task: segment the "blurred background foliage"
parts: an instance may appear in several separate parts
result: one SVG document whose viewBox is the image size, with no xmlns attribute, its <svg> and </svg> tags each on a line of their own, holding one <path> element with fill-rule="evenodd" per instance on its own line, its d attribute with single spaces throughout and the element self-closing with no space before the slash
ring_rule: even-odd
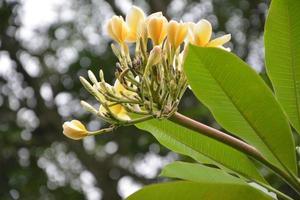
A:
<svg viewBox="0 0 300 200">
<path fill-rule="evenodd" d="M 142 7 L 147 14 L 161 10 L 169 19 L 197 22 L 201 18 L 207 18 L 213 25 L 215 36 L 227 33 L 232 33 L 232 39 L 229 45 L 233 51 L 264 75 L 263 28 L 269 1 L 265 0 L 203 0 L 199 1 L 185 0 L 132 0 L 116 0 L 112 1 L 96 0 L 0 0 L 0 199 L 66 199 L 112 200 L 124 198 L 142 186 L 165 180 L 157 177 L 162 167 L 166 164 L 178 159 L 185 159 L 159 145 L 150 134 L 137 130 L 134 126 L 120 128 L 113 133 L 95 137 L 89 137 L 81 141 L 72 141 L 62 135 L 62 123 L 73 118 L 83 120 L 92 131 L 106 125 L 104 122 L 86 113 L 80 106 L 80 98 L 96 104 L 93 98 L 84 90 L 79 81 L 78 75 L 86 76 L 89 68 L 96 74 L 102 66 L 108 80 L 112 83 L 116 60 L 109 47 L 111 41 L 105 34 L 105 21 L 115 14 L 124 15 L 130 8 L 132 4 Z M 180 105 L 180 111 L 211 126 L 218 127 L 208 110 L 204 107 L 187 91 Z"/>
</svg>

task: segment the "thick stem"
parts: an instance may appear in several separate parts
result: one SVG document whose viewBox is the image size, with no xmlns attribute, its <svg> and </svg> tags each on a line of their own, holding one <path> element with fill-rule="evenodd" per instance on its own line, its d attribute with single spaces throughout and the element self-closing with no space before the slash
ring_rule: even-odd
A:
<svg viewBox="0 0 300 200">
<path fill-rule="evenodd" d="M 223 132 L 213 128 L 194 120 L 183 115 L 177 112 L 168 119 L 180 125 L 204 135 L 217 140 L 230 146 L 244 153 L 260 162 L 277 174 L 279 176 L 297 192 L 300 197 L 300 189 L 299 182 L 294 181 L 292 177 L 291 177 L 285 172 L 270 163 L 265 158 L 257 149 L 241 140 L 238 139 Z"/>
</svg>

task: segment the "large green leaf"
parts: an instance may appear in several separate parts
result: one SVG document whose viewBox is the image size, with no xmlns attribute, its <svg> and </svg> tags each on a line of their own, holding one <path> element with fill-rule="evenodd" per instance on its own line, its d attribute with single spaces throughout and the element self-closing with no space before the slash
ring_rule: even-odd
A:
<svg viewBox="0 0 300 200">
<path fill-rule="evenodd" d="M 266 63 L 267 71 L 273 85 L 277 97 L 287 114 L 293 126 L 298 132 L 300 135 L 300 11 L 300 0 L 272 0 L 266 23 L 265 32 L 265 41 Z"/>
<path fill-rule="evenodd" d="M 171 163 L 164 167 L 160 175 L 163 176 L 173 178 L 177 178 L 190 181 L 204 183 L 202 182 L 217 183 L 224 183 L 224 184 L 228 183 L 232 184 L 232 183 L 236 184 L 247 185 L 247 183 L 243 180 L 239 178 L 233 176 L 220 169 L 214 168 L 213 168 L 199 164 L 182 162 L 176 161 L 178 162 Z"/>
<path fill-rule="evenodd" d="M 143 188 L 127 198 L 127 200 L 221 200 L 253 200 L 255 199 L 260 200 L 273 200 L 270 196 L 252 187 L 247 185 L 237 184 L 226 184 L 205 182 L 199 183 L 200 182 L 176 181 L 178 182 L 173 182 L 158 184 L 147 186 Z"/>
<path fill-rule="evenodd" d="M 253 164 L 245 155 L 238 151 L 213 139 L 207 137 L 176 124 L 170 121 L 166 120 L 157 120 L 156 119 L 145 122 L 135 125 L 139 128 L 147 131 L 151 133 L 161 144 L 174 151 L 191 157 L 197 161 L 201 163 L 207 163 L 214 164 L 222 168 L 226 168 L 230 170 L 234 171 L 249 179 L 265 182 L 263 178 L 262 178 Z"/>
<path fill-rule="evenodd" d="M 254 70 L 240 59 L 233 54 L 217 48 L 203 48 L 190 45 L 188 55 L 185 62 L 185 71 L 187 75 L 189 83 L 194 93 L 211 111 L 218 122 L 227 130 L 256 147 L 271 162 L 282 169 L 288 169 L 297 175 L 297 169 L 295 151 L 295 147 L 290 127 L 287 119 L 271 91 L 264 82 Z"/>
</svg>

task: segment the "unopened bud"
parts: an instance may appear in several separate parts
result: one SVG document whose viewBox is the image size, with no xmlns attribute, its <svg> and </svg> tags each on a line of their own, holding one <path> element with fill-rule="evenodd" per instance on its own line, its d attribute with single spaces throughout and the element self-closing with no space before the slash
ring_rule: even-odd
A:
<svg viewBox="0 0 300 200">
<path fill-rule="evenodd" d="M 80 81 L 87 91 L 91 94 L 95 96 L 97 93 L 93 87 L 86 79 L 81 76 L 79 77 L 80 79 Z"/>
<path fill-rule="evenodd" d="M 68 137 L 72 139 L 77 140 L 81 139 L 87 136 L 88 134 L 88 132 L 84 125 L 79 121 L 77 120 L 71 120 L 73 121 L 68 121 L 63 124 L 63 134 Z"/>
<path fill-rule="evenodd" d="M 147 64 L 147 66 L 151 66 L 155 65 L 159 63 L 161 59 L 161 56 L 162 50 L 160 46 L 154 46 L 150 53 L 149 58 Z"/>
<path fill-rule="evenodd" d="M 97 114 L 98 112 L 94 107 L 85 101 L 82 101 L 80 102 L 82 106 L 85 110 L 94 114 Z"/>
<path fill-rule="evenodd" d="M 90 70 L 88 70 L 88 74 L 89 78 L 90 79 L 92 83 L 97 84 L 98 82 L 97 78 L 96 77 L 92 71 Z"/>
<path fill-rule="evenodd" d="M 111 47 L 111 48 L 115 56 L 119 58 L 121 55 L 120 51 L 112 42 Z"/>
</svg>

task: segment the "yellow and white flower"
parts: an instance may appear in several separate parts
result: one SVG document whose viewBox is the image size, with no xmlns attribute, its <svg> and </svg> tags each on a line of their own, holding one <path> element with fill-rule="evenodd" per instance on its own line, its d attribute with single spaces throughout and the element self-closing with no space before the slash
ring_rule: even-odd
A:
<svg viewBox="0 0 300 200">
<path fill-rule="evenodd" d="M 168 25 L 167 36 L 168 37 L 168 41 L 175 50 L 176 50 L 185 39 L 187 35 L 188 31 L 188 25 L 185 23 L 180 22 L 180 23 L 173 20 L 171 20 Z"/>
<path fill-rule="evenodd" d="M 150 15 L 147 20 L 147 27 L 148 37 L 151 38 L 152 41 L 154 46 L 157 45 L 161 45 L 165 38 L 166 38 L 167 32 L 168 21 L 167 20 L 161 13 L 157 13 Z"/>
<path fill-rule="evenodd" d="M 231 50 L 228 48 L 224 48 L 223 45 L 228 42 L 231 38 L 231 36 L 232 35 L 228 34 L 212 40 L 210 40 L 212 35 L 212 27 L 209 21 L 203 19 L 196 23 L 189 23 L 190 31 L 190 42 L 195 45 L 203 47 L 216 47 L 221 48 L 227 50 Z"/>
<path fill-rule="evenodd" d="M 88 134 L 88 132 L 86 128 L 80 121 L 76 120 L 74 120 L 70 121 L 64 122 L 63 127 L 63 134 L 68 137 L 72 139 L 77 140 L 81 139 L 87 136 Z"/>
<path fill-rule="evenodd" d="M 123 18 L 124 17 L 118 16 L 113 16 L 108 22 L 107 27 L 107 31 L 110 37 L 119 43 L 122 44 L 125 42 L 129 34 L 129 29 Z"/>
</svg>

